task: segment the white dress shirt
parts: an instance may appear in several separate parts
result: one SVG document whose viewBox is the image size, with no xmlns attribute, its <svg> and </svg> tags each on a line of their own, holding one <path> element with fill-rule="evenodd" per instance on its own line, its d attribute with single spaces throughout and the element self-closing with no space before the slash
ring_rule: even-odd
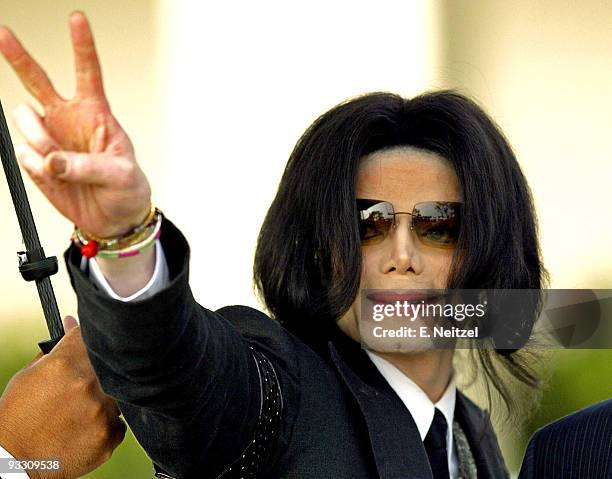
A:
<svg viewBox="0 0 612 479">
<path fill-rule="evenodd" d="M 454 445 L 452 429 L 456 398 L 456 384 L 453 376 L 442 396 L 437 402 L 433 403 L 422 389 L 390 362 L 371 351 L 366 349 L 366 352 L 376 367 L 402 401 L 409 411 L 415 422 L 422 440 L 426 437 L 434 418 L 435 407 L 441 411 L 447 423 L 447 432 L 446 437 L 448 466 L 451 479 L 458 479 L 458 457 Z"/>
<path fill-rule="evenodd" d="M 368 355 L 381 374 L 398 395 L 413 417 L 423 441 L 433 421 L 435 408 L 439 408 L 447 421 L 447 443 L 448 465 L 451 479 L 458 479 L 458 457 L 454 446 L 452 429 L 456 397 L 456 385 L 453 377 L 439 401 L 434 404 L 420 387 L 388 361 L 367 350 Z M 161 243 L 157 239 L 156 244 L 156 263 L 153 275 L 147 284 L 139 291 L 127 297 L 121 297 L 114 292 L 104 277 L 94 257 L 89 260 L 89 275 L 90 279 L 113 298 L 123 301 L 135 301 L 147 298 L 164 288 L 169 283 L 169 276 L 167 264 Z M 81 270 L 86 270 L 86 262 L 81 264 Z"/>
<path fill-rule="evenodd" d="M 169 282 L 169 273 L 164 253 L 159 238 L 155 244 L 155 268 L 152 276 L 146 285 L 138 291 L 126 297 L 119 296 L 112 288 L 104 276 L 94 257 L 89 260 L 89 277 L 91 281 L 113 298 L 125 302 L 139 300 L 143 300 L 153 295 L 164 288 Z M 87 260 L 84 256 L 81 265 L 81 270 L 85 271 L 87 264 Z M 115 261 L 121 261 L 120 258 Z"/>
</svg>

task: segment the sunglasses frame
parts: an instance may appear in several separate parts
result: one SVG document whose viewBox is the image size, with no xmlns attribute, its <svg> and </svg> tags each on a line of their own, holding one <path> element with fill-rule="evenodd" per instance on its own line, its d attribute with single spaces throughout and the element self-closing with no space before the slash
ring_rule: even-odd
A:
<svg viewBox="0 0 612 479">
<path fill-rule="evenodd" d="M 415 231 L 414 218 L 432 218 L 414 211 L 418 210 L 419 205 L 452 205 L 457 213 L 455 217 L 460 219 L 461 215 L 461 210 L 463 203 L 459 202 L 443 201 L 422 201 L 414 204 L 412 212 L 406 212 L 396 211 L 392 203 L 388 201 L 363 198 L 357 198 L 356 201 L 360 221 L 365 221 L 364 212 L 373 207 L 383 203 L 388 204 L 390 208 L 391 213 L 387 213 L 393 216 L 391 227 L 389 228 L 396 229 L 397 227 L 396 215 L 401 214 L 406 214 L 411 216 L 410 227 L 410 231 Z M 454 247 L 454 241 L 450 246 L 440 242 L 428 241 L 417 235 L 420 242 L 428 246 L 444 248 L 449 248 Z M 384 240 L 388 233 L 388 230 L 382 234 L 368 239 L 362 239 L 361 242 L 367 242 L 380 238 L 378 242 Z M 371 204 L 365 208 L 360 208 L 359 204 L 362 202 L 371 202 Z"/>
</svg>

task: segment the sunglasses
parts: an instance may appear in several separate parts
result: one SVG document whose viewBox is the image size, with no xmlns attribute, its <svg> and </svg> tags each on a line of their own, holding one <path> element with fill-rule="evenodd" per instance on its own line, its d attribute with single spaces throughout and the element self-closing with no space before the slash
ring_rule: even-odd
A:
<svg viewBox="0 0 612 479">
<path fill-rule="evenodd" d="M 381 242 L 387 235 L 391 228 L 395 229 L 397 225 L 394 217 L 399 214 L 406 214 L 411 215 L 410 229 L 415 231 L 420 242 L 425 245 L 442 248 L 453 248 L 457 241 L 459 232 L 462 203 L 454 202 L 426 201 L 415 204 L 412 212 L 395 212 L 392 204 L 384 201 L 369 199 L 357 199 L 357 207 L 359 214 L 360 237 L 363 244 L 373 244 Z"/>
</svg>

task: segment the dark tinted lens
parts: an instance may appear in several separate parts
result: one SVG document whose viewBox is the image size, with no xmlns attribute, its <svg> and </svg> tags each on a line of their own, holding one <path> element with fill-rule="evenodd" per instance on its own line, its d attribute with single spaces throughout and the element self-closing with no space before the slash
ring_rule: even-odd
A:
<svg viewBox="0 0 612 479">
<path fill-rule="evenodd" d="M 360 237 L 362 242 L 367 243 L 372 243 L 382 240 L 389 230 L 394 221 L 393 208 L 391 204 L 387 202 L 381 202 L 370 200 L 357 199 L 357 205 L 359 212 L 359 217 Z"/>
<path fill-rule="evenodd" d="M 453 248 L 458 239 L 460 223 L 461 203 L 451 202 L 423 202 L 415 205 L 412 219 L 415 231 L 419 238 L 424 244 L 439 247 L 444 247 Z"/>
</svg>

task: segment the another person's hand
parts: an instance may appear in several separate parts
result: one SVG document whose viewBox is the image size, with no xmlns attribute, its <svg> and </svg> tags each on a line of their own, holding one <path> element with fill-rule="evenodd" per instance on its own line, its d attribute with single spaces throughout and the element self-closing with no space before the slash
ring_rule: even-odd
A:
<svg viewBox="0 0 612 479">
<path fill-rule="evenodd" d="M 80 330 L 73 317 L 67 317 L 65 321 L 66 335 L 47 356 L 38 357 L 11 379 L 0 399 L 0 444 L 18 460 L 61 460 L 62 470 L 57 472 L 27 471 L 31 478 L 43 478 L 66 479 L 79 477 L 93 470 L 108 460 L 114 450 L 123 440 L 127 428 L 119 416 L 120 412 L 114 400 L 104 394 L 90 364 L 85 347 L 81 338 Z"/>
<path fill-rule="evenodd" d="M 108 237 L 123 234 L 141 222 L 149 213 L 150 185 L 136 161 L 131 141 L 111 112 L 103 87 L 101 71 L 91 31 L 86 18 L 81 12 L 74 12 L 69 19 L 76 66 L 76 92 L 73 98 L 66 100 L 57 93 L 44 71 L 23 47 L 14 34 L 7 27 L 0 27 L 0 51 L 13 68 L 26 88 L 40 103 L 45 112 L 42 116 L 25 104 L 15 109 L 14 120 L 28 143 L 16 148 L 19 161 L 44 194 L 63 215 L 86 232 L 99 237 Z"/>
</svg>

